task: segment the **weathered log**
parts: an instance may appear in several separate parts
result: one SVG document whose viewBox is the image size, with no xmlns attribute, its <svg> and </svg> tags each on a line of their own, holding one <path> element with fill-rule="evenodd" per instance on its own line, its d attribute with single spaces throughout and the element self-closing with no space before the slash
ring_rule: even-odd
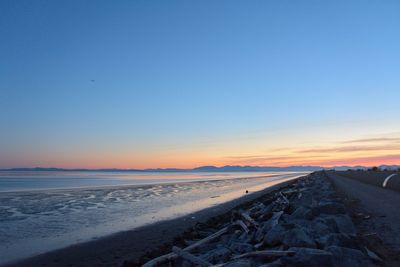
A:
<svg viewBox="0 0 400 267">
<path fill-rule="evenodd" d="M 365 251 L 366 249 L 367 254 L 369 257 L 371 259 L 378 262 L 383 262 L 383 260 L 374 252 L 370 250 L 366 247 L 365 246 Z"/>
<path fill-rule="evenodd" d="M 259 225 L 250 215 L 244 212 L 242 212 L 240 213 L 243 218 L 255 227 L 257 228 Z"/>
<path fill-rule="evenodd" d="M 181 248 L 174 246 L 172 249 L 172 251 L 180 257 L 189 261 L 197 266 L 212 266 L 212 264 L 190 253 L 181 249 Z"/>
<path fill-rule="evenodd" d="M 245 223 L 241 220 L 237 220 L 235 223 L 238 225 L 240 225 L 246 233 L 249 233 L 249 230 Z"/>
<path fill-rule="evenodd" d="M 262 241 L 254 245 L 254 248 L 257 249 L 258 249 L 264 245 L 264 242 Z"/>
<path fill-rule="evenodd" d="M 280 195 L 287 204 L 290 204 L 290 202 L 285 195 L 281 192 L 280 191 Z"/>
<path fill-rule="evenodd" d="M 200 240 L 189 246 L 183 249 L 185 251 L 189 251 L 194 249 L 217 238 L 229 231 L 229 226 L 223 228 L 217 232 L 205 238 Z M 173 259 L 177 257 L 177 255 L 173 252 L 171 252 L 171 253 L 160 256 L 149 261 L 142 266 L 143 267 L 153 267 L 158 265 L 165 261 Z"/>
<path fill-rule="evenodd" d="M 281 250 L 264 250 L 260 251 L 256 251 L 245 253 L 234 257 L 232 258 L 237 259 L 249 257 L 270 257 L 287 256 L 291 256 L 295 254 L 295 252 L 294 251 L 286 250 L 287 251 Z"/>
<path fill-rule="evenodd" d="M 280 217 L 282 216 L 284 212 L 282 211 L 278 211 L 280 212 L 274 212 L 274 213 L 271 219 L 271 228 L 277 225 L 279 222 Z"/>
<path fill-rule="evenodd" d="M 297 192 L 297 190 L 293 189 L 286 189 L 288 190 L 284 190 L 283 193 L 286 194 L 292 194 Z"/>
<path fill-rule="evenodd" d="M 377 233 L 373 232 L 374 233 L 369 233 L 363 234 L 364 237 L 373 236 L 377 236 Z"/>
</svg>

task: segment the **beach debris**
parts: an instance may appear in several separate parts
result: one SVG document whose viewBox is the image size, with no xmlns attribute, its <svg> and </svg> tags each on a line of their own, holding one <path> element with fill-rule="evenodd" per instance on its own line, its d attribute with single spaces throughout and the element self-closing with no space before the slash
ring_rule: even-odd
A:
<svg viewBox="0 0 400 267">
<path fill-rule="evenodd" d="M 373 262 L 382 262 L 381 258 L 367 247 L 359 245 L 359 241 L 356 237 L 356 229 L 342 201 L 336 194 L 330 182 L 323 172 L 316 172 L 295 180 L 282 189 L 275 191 L 239 210 L 233 210 L 224 224 L 214 225 L 199 224 L 198 228 L 194 228 L 196 239 L 200 236 L 205 237 L 197 241 L 189 241 L 186 237 L 183 245 L 188 244 L 185 248 L 173 247 L 171 252 L 149 261 L 142 266 L 146 267 L 167 266 L 171 267 L 188 266 L 238 267 L 263 266 L 328 266 L 373 266 Z M 368 215 L 358 214 L 358 218 L 367 219 Z M 371 233 L 363 236 L 377 235 Z"/>
<path fill-rule="evenodd" d="M 375 253 L 366 247 L 364 247 L 367 254 L 373 261 L 379 262 L 383 262 L 382 258 L 381 258 Z"/>
<path fill-rule="evenodd" d="M 185 251 L 190 251 L 195 249 L 200 246 L 217 238 L 224 234 L 228 231 L 229 227 L 225 227 L 223 228 L 217 232 L 205 238 L 200 240 L 189 246 L 183 249 Z M 151 260 L 144 264 L 143 267 L 150 267 L 157 266 L 163 262 L 176 258 L 177 255 L 173 252 L 172 253 L 166 254 Z"/>
<path fill-rule="evenodd" d="M 272 217 L 271 219 L 270 226 L 271 228 L 278 224 L 279 223 L 279 219 L 280 219 L 284 212 L 282 211 L 278 211 L 280 212 L 274 212 Z"/>
<path fill-rule="evenodd" d="M 222 263 L 229 261 L 232 255 L 232 250 L 231 252 L 228 248 L 221 246 L 223 247 L 217 247 L 217 248 L 210 251 L 205 256 L 205 258 L 206 260 L 217 264 Z"/>
<path fill-rule="evenodd" d="M 291 249 L 291 251 L 295 251 L 295 255 L 290 257 L 282 257 L 280 260 L 282 266 L 296 266 L 319 267 L 333 267 L 332 262 L 333 257 L 332 253 L 324 250 L 309 248 L 301 248 L 296 247 Z M 345 265 L 338 265 L 341 266 L 347 266 Z M 346 265 L 349 266 L 351 265 Z"/>
<path fill-rule="evenodd" d="M 375 236 L 379 235 L 375 232 L 371 233 L 366 233 L 362 235 L 365 237 Z"/>
<path fill-rule="evenodd" d="M 254 251 L 254 246 L 246 242 L 234 241 L 232 243 L 231 241 L 228 247 L 230 251 L 231 250 L 234 254 L 238 254 L 247 253 L 253 251 Z"/>
<path fill-rule="evenodd" d="M 256 228 L 258 228 L 259 224 L 252 218 L 251 219 L 250 215 L 244 212 L 240 212 L 240 215 L 248 222 Z"/>
<path fill-rule="evenodd" d="M 181 257 L 191 262 L 197 266 L 211 266 L 212 264 L 200 258 L 195 256 L 188 252 L 181 249 L 181 248 L 174 246 L 172 249 L 172 251 L 180 257 Z"/>
<path fill-rule="evenodd" d="M 286 202 L 288 204 L 290 204 L 290 202 L 287 198 L 282 192 L 281 190 L 279 193 L 285 203 Z"/>
<path fill-rule="evenodd" d="M 237 220 L 236 223 L 237 225 L 241 226 L 243 230 L 247 233 L 249 233 L 250 230 L 248 228 L 245 223 L 241 220 Z"/>
<path fill-rule="evenodd" d="M 367 255 L 366 255 L 361 251 L 357 249 L 348 248 L 335 246 L 332 246 L 328 248 L 327 247 L 326 251 L 332 253 L 332 265 L 335 266 L 348 266 L 367 267 L 374 266 L 373 264 Z"/>
<path fill-rule="evenodd" d="M 283 251 L 285 250 L 263 250 L 259 251 L 256 251 L 250 252 L 243 254 L 235 256 L 232 258 L 237 259 L 251 257 L 258 257 L 262 258 L 269 257 L 290 256 L 294 255 L 296 253 L 293 251 L 289 250 Z"/>
</svg>

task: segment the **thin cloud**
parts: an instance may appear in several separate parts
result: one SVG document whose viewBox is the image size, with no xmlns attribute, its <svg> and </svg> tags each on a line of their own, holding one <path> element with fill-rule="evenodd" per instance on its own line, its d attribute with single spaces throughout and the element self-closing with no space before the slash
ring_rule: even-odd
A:
<svg viewBox="0 0 400 267">
<path fill-rule="evenodd" d="M 236 159 L 240 160 L 251 159 L 257 159 L 267 157 L 264 155 L 253 155 L 249 156 L 228 156 L 224 158 L 231 159 Z"/>
<path fill-rule="evenodd" d="M 400 142 L 400 138 L 396 137 L 383 137 L 379 138 L 372 138 L 358 139 L 350 140 L 342 142 L 343 143 L 348 143 L 346 144 L 353 143 L 363 143 L 380 142 Z"/>
<path fill-rule="evenodd" d="M 400 152 L 400 145 L 379 145 L 375 146 L 346 146 L 340 147 L 322 148 L 308 149 L 296 151 L 299 153 L 322 153 L 343 152 L 353 152 L 374 151 L 388 151 L 399 150 Z"/>
<path fill-rule="evenodd" d="M 311 160 L 323 160 L 327 158 L 328 157 L 324 155 L 312 156 L 303 157 L 299 155 L 283 155 L 279 156 L 234 156 L 226 157 L 226 158 L 230 164 L 246 164 L 255 165 L 259 164 L 264 165 L 274 165 L 279 164 L 277 165 L 286 164 L 294 164 Z"/>
</svg>

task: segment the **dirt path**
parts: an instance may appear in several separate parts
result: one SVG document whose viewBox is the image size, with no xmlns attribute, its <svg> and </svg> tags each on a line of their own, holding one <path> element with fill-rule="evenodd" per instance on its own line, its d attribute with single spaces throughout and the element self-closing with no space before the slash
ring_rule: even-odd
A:
<svg viewBox="0 0 400 267">
<path fill-rule="evenodd" d="M 328 175 L 334 183 L 337 190 L 349 198 L 355 200 L 358 212 L 368 215 L 368 219 L 364 220 L 361 226 L 365 232 L 376 233 L 376 236 L 382 240 L 383 245 L 392 251 L 391 255 L 400 254 L 400 193 L 395 191 L 390 190 L 360 182 L 356 180 L 344 177 L 332 172 L 328 172 Z M 400 266 L 400 260 L 396 255 L 395 259 L 390 259 L 392 266 Z"/>
</svg>

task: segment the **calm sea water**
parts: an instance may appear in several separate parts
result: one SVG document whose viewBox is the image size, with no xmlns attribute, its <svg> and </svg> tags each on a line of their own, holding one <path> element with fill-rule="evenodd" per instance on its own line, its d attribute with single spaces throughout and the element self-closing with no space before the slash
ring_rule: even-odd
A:
<svg viewBox="0 0 400 267">
<path fill-rule="evenodd" d="M 97 238 L 117 232 L 131 229 L 151 223 L 180 216 L 237 198 L 245 194 L 245 190 L 252 192 L 261 190 L 280 182 L 306 174 L 295 172 L 243 172 L 209 173 L 204 172 L 170 173 L 109 172 L 0 172 L 0 264 Z"/>
</svg>

